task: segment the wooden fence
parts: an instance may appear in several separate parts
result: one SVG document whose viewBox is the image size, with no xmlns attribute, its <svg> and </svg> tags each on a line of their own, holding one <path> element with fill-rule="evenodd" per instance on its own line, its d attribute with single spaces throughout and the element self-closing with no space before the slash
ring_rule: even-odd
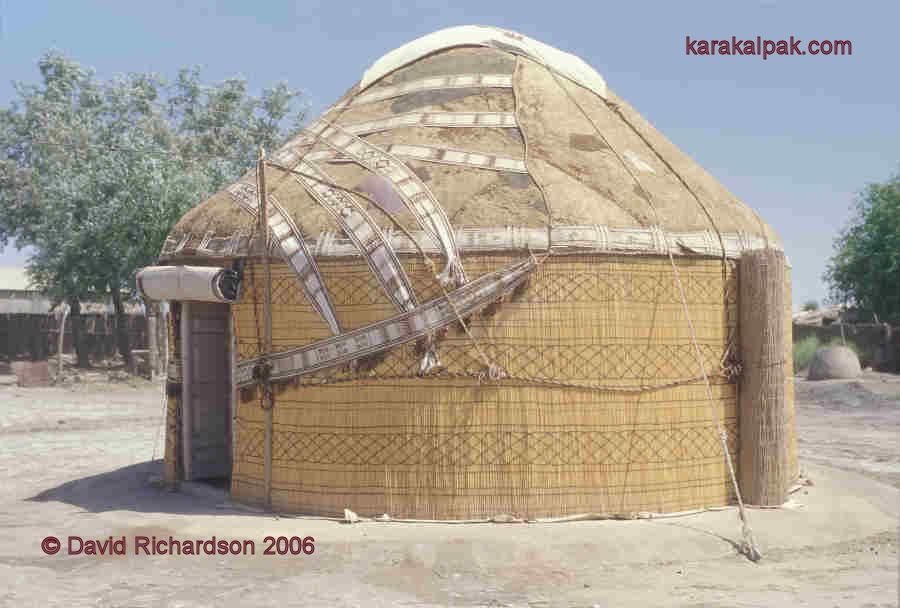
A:
<svg viewBox="0 0 900 608">
<path fill-rule="evenodd" d="M 57 353 L 59 320 L 54 314 L 27 314 L 5 313 L 0 315 L 0 360 L 10 361 L 24 359 L 43 360 Z M 83 320 L 82 338 L 92 360 L 99 360 L 112 356 L 117 352 L 115 315 L 107 313 L 90 313 L 81 315 Z M 148 349 L 146 317 L 142 314 L 129 314 L 125 317 L 131 349 Z M 72 319 L 70 315 L 66 320 L 63 339 L 63 353 L 74 353 L 72 337 Z"/>
</svg>

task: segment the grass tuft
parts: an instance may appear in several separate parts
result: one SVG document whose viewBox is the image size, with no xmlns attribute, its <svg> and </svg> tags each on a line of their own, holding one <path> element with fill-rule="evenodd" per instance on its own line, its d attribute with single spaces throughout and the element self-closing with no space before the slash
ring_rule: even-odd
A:
<svg viewBox="0 0 900 608">
<path fill-rule="evenodd" d="M 807 368 L 816 350 L 822 346 L 820 340 L 815 336 L 809 336 L 793 345 L 793 360 L 795 373 Z"/>
</svg>

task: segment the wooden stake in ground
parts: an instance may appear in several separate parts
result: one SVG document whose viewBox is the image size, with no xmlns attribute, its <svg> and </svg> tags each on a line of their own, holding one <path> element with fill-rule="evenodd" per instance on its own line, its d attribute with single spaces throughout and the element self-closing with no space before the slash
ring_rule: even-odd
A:
<svg viewBox="0 0 900 608">
<path fill-rule="evenodd" d="M 58 349 L 57 353 L 58 357 L 58 372 L 57 377 L 61 379 L 63 368 L 63 352 L 64 342 L 65 326 L 69 312 L 69 306 L 63 302 L 61 305 L 61 318 L 58 329 Z"/>
<path fill-rule="evenodd" d="M 786 261 L 783 253 L 772 249 L 744 251 L 740 261 L 740 323 L 743 375 L 740 384 L 740 488 L 745 501 L 755 505 L 778 506 L 784 503 L 791 480 L 789 434 L 785 376 L 785 359 Z"/>
<path fill-rule="evenodd" d="M 147 323 L 148 348 L 149 352 L 148 356 L 151 380 L 155 380 L 158 372 L 158 349 L 157 330 L 158 312 L 159 308 L 158 303 L 148 298 L 144 299 Z"/>
<path fill-rule="evenodd" d="M 268 370 L 268 362 L 266 358 L 272 349 L 271 282 L 271 270 L 269 257 L 270 243 L 268 224 L 267 197 L 265 175 L 265 151 L 261 147 L 258 166 L 259 212 L 259 231 L 263 238 L 264 293 L 263 306 L 264 327 L 263 332 L 263 347 L 261 369 Z M 264 469 L 265 501 L 267 505 L 271 505 L 272 499 L 272 456 L 274 395 L 266 372 L 262 384 L 265 432 L 264 445 Z"/>
</svg>

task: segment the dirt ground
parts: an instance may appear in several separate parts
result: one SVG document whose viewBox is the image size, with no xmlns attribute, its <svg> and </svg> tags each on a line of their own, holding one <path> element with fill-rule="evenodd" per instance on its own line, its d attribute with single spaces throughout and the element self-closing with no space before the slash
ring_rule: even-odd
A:
<svg viewBox="0 0 900 608">
<path fill-rule="evenodd" d="M 471 525 L 361 523 L 350 525 L 315 519 L 279 517 L 235 508 L 216 490 L 193 486 L 175 494 L 147 482 L 161 471 L 163 403 L 161 385 L 144 381 L 81 383 L 45 388 L 19 388 L 0 377 L 0 582 L 0 606 L 525 606 L 539 608 L 555 606 L 764 606 L 885 607 L 898 605 L 897 521 L 900 480 L 900 377 L 867 373 L 859 381 L 797 382 L 797 423 L 802 469 L 814 484 L 793 494 L 789 509 L 748 511 L 764 559 L 755 564 L 736 552 L 741 530 L 735 509 L 670 519 L 549 524 L 493 524 Z M 254 540 L 256 555 L 133 555 L 137 536 L 171 537 L 178 539 Z M 100 540 L 126 538 L 127 555 L 67 555 L 68 536 Z M 262 556 L 267 535 L 314 537 L 314 554 Z M 54 556 L 42 553 L 41 540 L 52 535 L 62 540 L 62 550 Z"/>
</svg>

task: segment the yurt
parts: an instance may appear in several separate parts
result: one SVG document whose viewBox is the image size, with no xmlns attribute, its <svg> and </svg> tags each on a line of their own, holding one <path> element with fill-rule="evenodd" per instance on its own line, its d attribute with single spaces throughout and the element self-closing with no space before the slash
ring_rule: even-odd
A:
<svg viewBox="0 0 900 608">
<path fill-rule="evenodd" d="M 796 473 L 791 359 L 789 275 L 780 240 L 763 219 L 678 149 L 610 88 L 600 74 L 579 58 L 517 33 L 491 27 L 468 26 L 445 29 L 413 41 L 377 59 L 341 99 L 278 150 L 266 150 L 242 178 L 192 209 L 172 228 L 157 262 L 136 275 L 145 298 L 170 301 L 165 477 L 170 483 L 213 478 L 230 480 L 231 500 L 293 513 L 342 516 L 346 508 L 361 515 L 417 520 L 473 520 L 504 514 L 524 519 L 681 512 L 736 503 L 781 504 Z"/>
</svg>

